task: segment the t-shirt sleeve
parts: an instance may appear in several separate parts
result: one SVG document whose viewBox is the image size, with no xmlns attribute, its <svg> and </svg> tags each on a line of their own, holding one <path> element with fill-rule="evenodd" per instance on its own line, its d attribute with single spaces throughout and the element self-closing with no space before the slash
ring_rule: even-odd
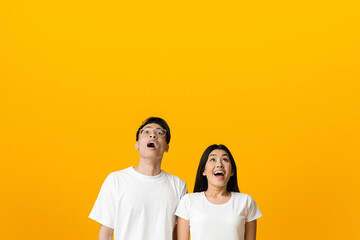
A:
<svg viewBox="0 0 360 240">
<path fill-rule="evenodd" d="M 258 217 L 259 219 L 262 215 L 257 205 L 251 196 L 248 195 L 247 208 L 247 213 L 246 222 L 250 222 L 257 219 Z"/>
<path fill-rule="evenodd" d="M 181 199 L 176 210 L 175 215 L 186 220 L 187 220 L 191 219 L 189 217 L 189 198 L 188 193 L 181 198 Z"/>
<path fill-rule="evenodd" d="M 94 220 L 107 227 L 114 229 L 114 224 L 116 208 L 115 200 L 116 194 L 116 180 L 114 174 L 110 174 L 105 180 L 102 186 L 98 196 L 89 217 Z"/>
<path fill-rule="evenodd" d="M 185 183 L 185 182 L 182 181 L 181 198 L 182 197 L 186 194 L 187 194 L 187 187 Z"/>
</svg>

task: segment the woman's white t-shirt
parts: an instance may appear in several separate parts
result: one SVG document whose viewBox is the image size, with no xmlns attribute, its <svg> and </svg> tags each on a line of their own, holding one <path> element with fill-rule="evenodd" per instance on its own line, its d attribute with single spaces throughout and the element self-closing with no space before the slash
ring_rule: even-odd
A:
<svg viewBox="0 0 360 240">
<path fill-rule="evenodd" d="M 181 199 L 176 211 L 175 215 L 186 220 L 189 220 L 191 237 L 192 240 L 217 240 L 221 239 L 232 240 L 244 240 L 245 226 L 245 222 L 250 222 L 262 216 L 261 213 L 252 197 L 244 193 L 232 192 L 230 200 L 224 204 L 219 205 L 211 203 L 205 196 L 204 192 L 187 194 Z"/>
</svg>

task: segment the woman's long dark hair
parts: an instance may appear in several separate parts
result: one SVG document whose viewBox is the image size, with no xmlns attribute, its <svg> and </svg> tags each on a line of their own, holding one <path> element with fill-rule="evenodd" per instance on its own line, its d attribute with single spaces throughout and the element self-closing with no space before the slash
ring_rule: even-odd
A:
<svg viewBox="0 0 360 240">
<path fill-rule="evenodd" d="M 232 155 L 227 147 L 221 144 L 219 145 L 214 144 L 214 145 L 209 146 L 204 152 L 200 160 L 200 161 L 197 172 L 194 189 L 194 192 L 199 192 L 206 191 L 208 187 L 208 182 L 206 176 L 203 176 L 203 174 L 208 157 L 212 151 L 217 149 L 222 150 L 224 150 L 229 156 L 231 163 L 232 167 L 232 171 L 234 172 L 233 176 L 231 176 L 227 184 L 227 191 L 232 192 L 240 192 L 238 187 L 236 165 Z"/>
</svg>

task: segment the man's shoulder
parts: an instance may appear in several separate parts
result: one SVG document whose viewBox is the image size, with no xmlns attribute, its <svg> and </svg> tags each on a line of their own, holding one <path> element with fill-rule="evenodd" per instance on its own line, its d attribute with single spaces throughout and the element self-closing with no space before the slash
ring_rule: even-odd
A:
<svg viewBox="0 0 360 240">
<path fill-rule="evenodd" d="M 128 175 L 131 173 L 131 168 L 133 167 L 129 167 L 124 169 L 116 171 L 110 173 L 107 178 L 111 179 L 116 178 L 117 178 Z"/>
<path fill-rule="evenodd" d="M 172 181 L 180 184 L 184 184 L 185 186 L 185 182 L 177 176 L 171 174 L 164 171 L 165 176 Z"/>
<path fill-rule="evenodd" d="M 118 175 L 119 174 L 125 174 L 129 172 L 130 172 L 133 167 L 132 165 L 131 167 L 127 167 L 127 168 L 112 172 L 110 174 Z"/>
</svg>

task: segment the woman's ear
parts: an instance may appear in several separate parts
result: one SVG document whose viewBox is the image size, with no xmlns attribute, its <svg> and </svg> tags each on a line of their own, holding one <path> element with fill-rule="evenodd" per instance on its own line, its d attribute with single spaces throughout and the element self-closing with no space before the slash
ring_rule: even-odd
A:
<svg viewBox="0 0 360 240">
<path fill-rule="evenodd" d="M 136 140 L 135 146 L 135 150 L 138 150 L 139 148 L 138 140 L 137 142 Z"/>
</svg>

